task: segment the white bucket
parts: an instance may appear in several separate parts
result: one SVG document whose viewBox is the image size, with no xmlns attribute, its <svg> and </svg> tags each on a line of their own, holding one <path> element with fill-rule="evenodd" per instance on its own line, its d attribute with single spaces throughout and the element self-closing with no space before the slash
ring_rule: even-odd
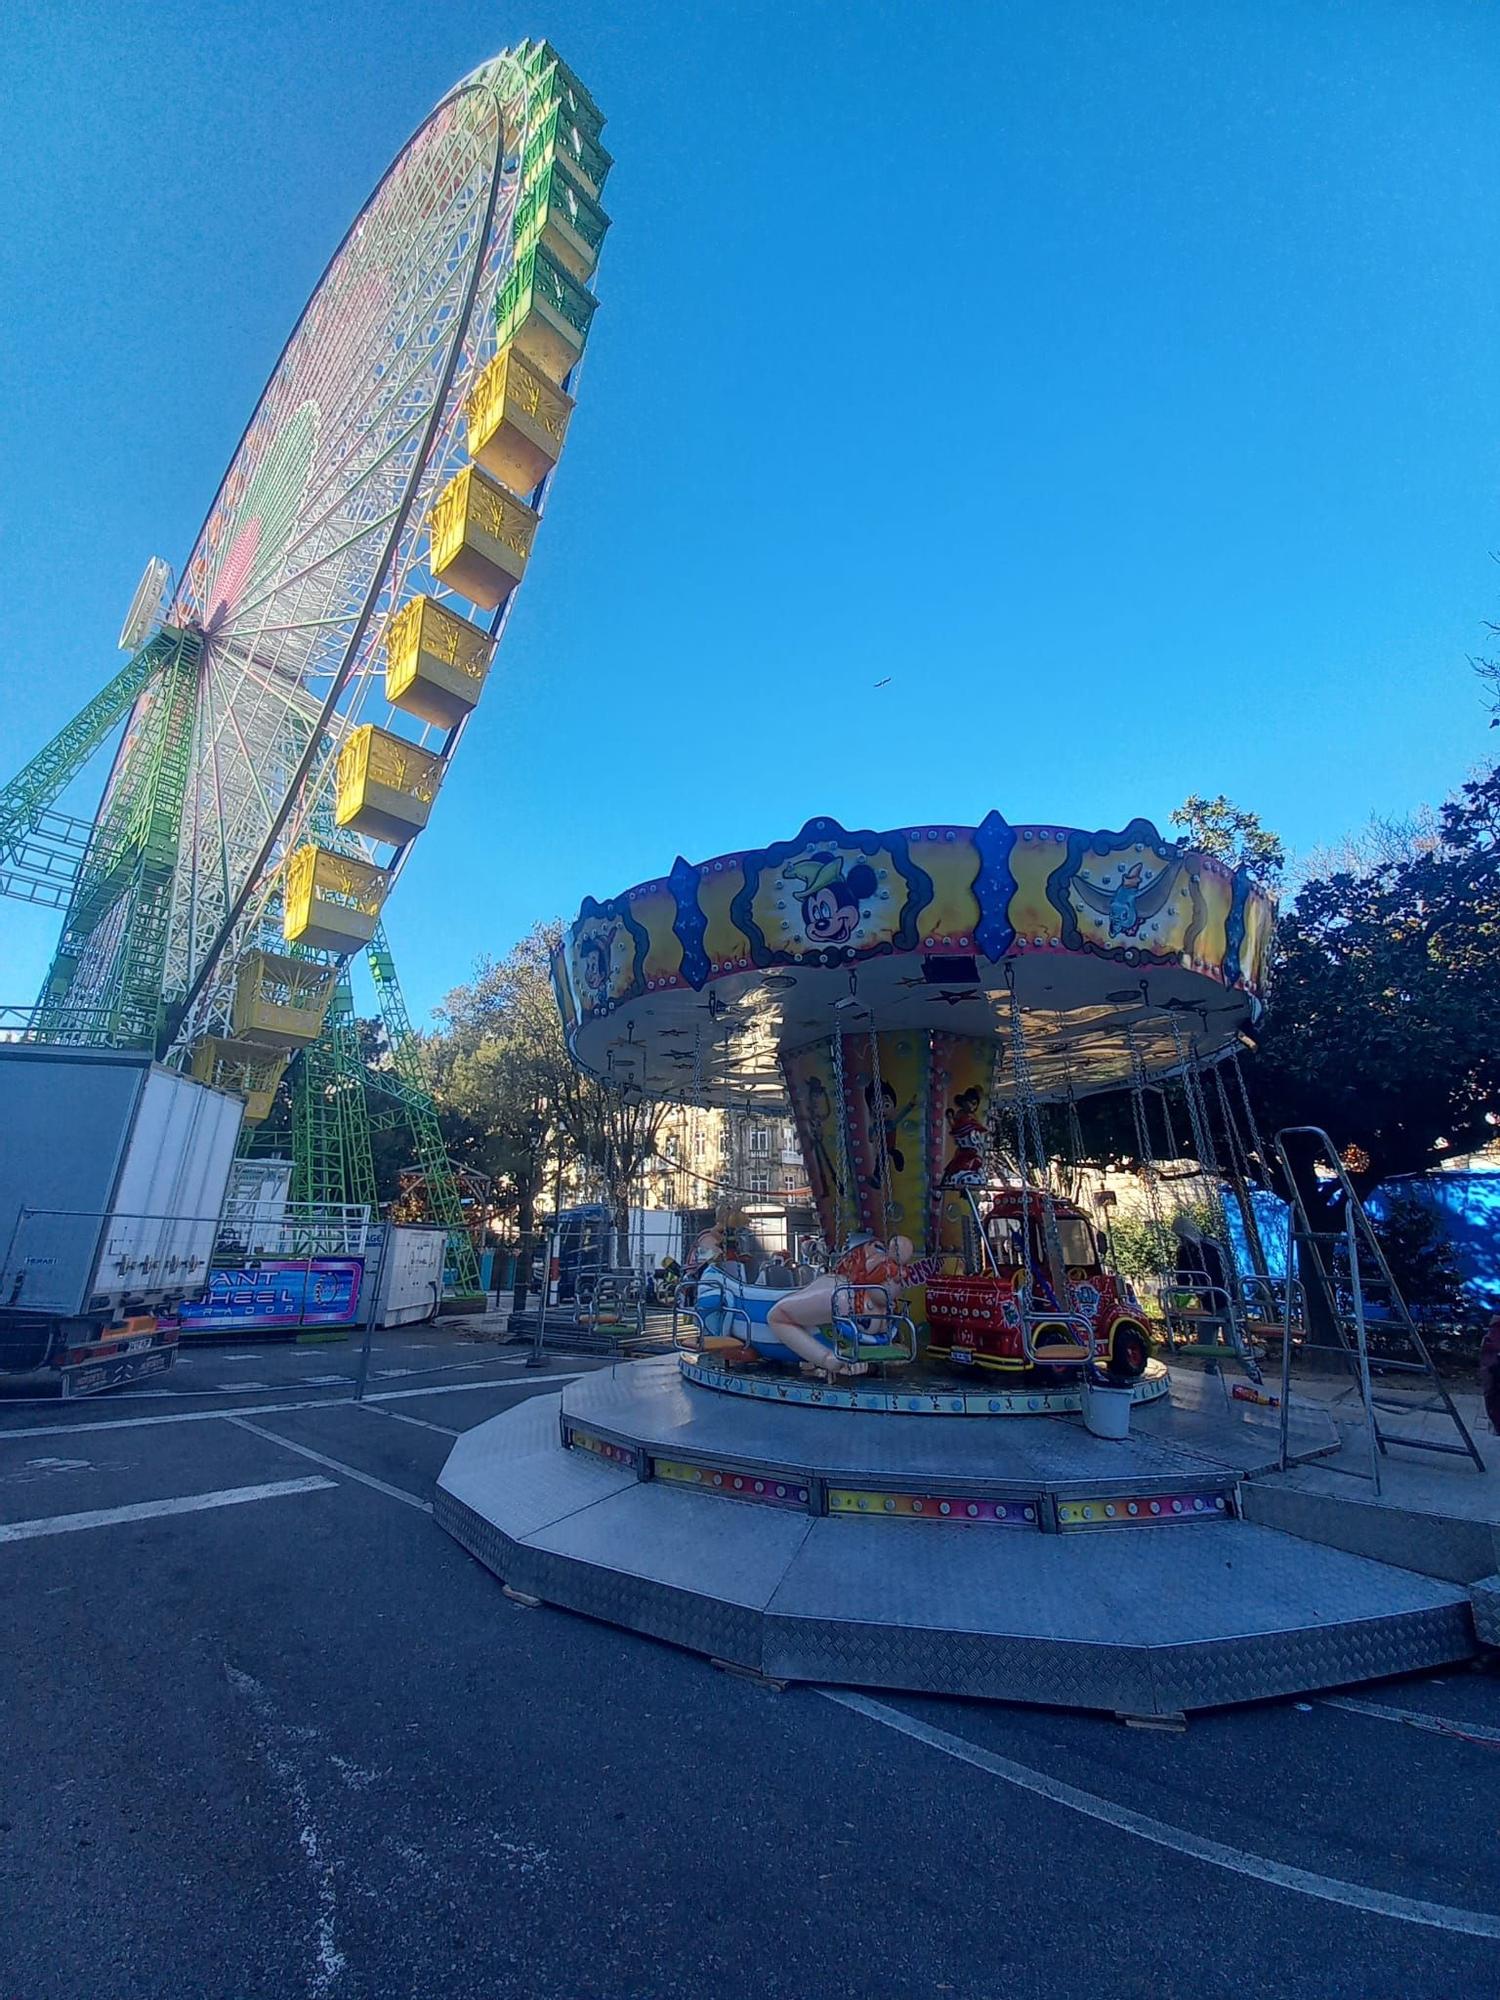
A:
<svg viewBox="0 0 1500 2000">
<path fill-rule="evenodd" d="M 1094 1436 L 1106 1439 L 1123 1439 L 1128 1437 L 1132 1392 L 1128 1387 L 1100 1386 L 1085 1382 L 1082 1393 L 1082 1411 L 1086 1428 Z"/>
</svg>

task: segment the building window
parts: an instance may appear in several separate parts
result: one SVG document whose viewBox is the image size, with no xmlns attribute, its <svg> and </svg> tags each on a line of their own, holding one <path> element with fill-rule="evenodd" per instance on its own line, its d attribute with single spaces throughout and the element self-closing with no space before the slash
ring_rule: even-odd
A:
<svg viewBox="0 0 1500 2000">
<path fill-rule="evenodd" d="M 762 1126 L 752 1126 L 749 1132 L 749 1153 L 755 1156 L 768 1156 L 771 1149 L 769 1128 Z"/>
<path fill-rule="evenodd" d="M 748 1178 L 749 1191 L 755 1193 L 768 1193 L 770 1189 L 770 1178 L 768 1169 L 764 1167 L 751 1168 Z"/>
</svg>

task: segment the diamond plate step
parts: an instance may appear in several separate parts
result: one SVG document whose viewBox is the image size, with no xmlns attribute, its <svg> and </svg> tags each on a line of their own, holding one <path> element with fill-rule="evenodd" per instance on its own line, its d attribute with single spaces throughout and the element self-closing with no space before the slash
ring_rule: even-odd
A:
<svg viewBox="0 0 1500 2000">
<path fill-rule="evenodd" d="M 1377 1678 L 1468 1658 L 1475 1647 L 1467 1592 L 1241 1520 L 1222 1520 L 1200 1534 L 1010 1535 L 909 1520 L 888 1522 L 734 1503 L 636 1476 L 635 1467 L 560 1446 L 561 1397 L 536 1398 L 460 1437 L 437 1484 L 435 1518 L 515 1591 L 777 1678 L 908 1689 L 1142 1714 L 1172 1713 Z"/>
</svg>

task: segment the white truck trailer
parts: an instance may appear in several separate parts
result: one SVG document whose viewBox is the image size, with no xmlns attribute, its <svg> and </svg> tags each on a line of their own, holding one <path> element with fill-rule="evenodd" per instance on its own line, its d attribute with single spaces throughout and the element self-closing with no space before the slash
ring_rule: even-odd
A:
<svg viewBox="0 0 1500 2000">
<path fill-rule="evenodd" d="M 44 1045 L 0 1045 L 0 1374 L 40 1371 L 72 1395 L 87 1393 L 171 1367 L 178 1339 L 176 1306 L 203 1289 L 244 1112 L 240 1098 L 164 1068 L 143 1054 Z"/>
</svg>

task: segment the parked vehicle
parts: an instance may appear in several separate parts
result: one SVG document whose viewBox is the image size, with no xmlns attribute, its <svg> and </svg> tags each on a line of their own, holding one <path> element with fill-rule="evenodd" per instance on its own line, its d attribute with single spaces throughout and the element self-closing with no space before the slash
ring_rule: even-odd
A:
<svg viewBox="0 0 1500 2000">
<path fill-rule="evenodd" d="M 170 1368 L 178 1350 L 178 1304 L 204 1289 L 244 1110 L 241 1098 L 164 1068 L 142 1053 L 19 1044 L 0 1046 L 0 1374 L 41 1371 L 70 1395 L 85 1394 Z"/>
</svg>

